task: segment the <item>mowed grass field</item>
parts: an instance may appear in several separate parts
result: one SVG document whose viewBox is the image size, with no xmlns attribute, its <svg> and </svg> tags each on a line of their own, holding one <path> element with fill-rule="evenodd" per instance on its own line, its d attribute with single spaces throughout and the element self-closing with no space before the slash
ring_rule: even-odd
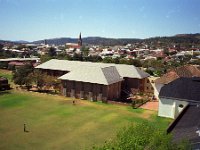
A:
<svg viewBox="0 0 200 150">
<path fill-rule="evenodd" d="M 166 128 L 170 122 L 170 120 L 157 117 L 157 112 L 139 109 L 133 109 L 129 106 L 121 106 L 108 104 L 104 104 L 100 102 L 92 102 L 84 100 L 76 100 L 76 104 L 74 106 L 71 99 L 63 97 L 29 92 L 9 91 L 11 92 L 0 92 L 0 149 L 5 150 L 15 150 L 19 149 L 32 150 L 56 150 L 54 149 L 63 150 L 74 150 L 89 149 L 96 145 L 101 145 L 107 140 L 115 136 L 118 130 L 128 124 L 140 122 L 144 120 L 148 120 L 163 128 Z M 23 132 L 25 122 L 28 132 Z"/>
</svg>

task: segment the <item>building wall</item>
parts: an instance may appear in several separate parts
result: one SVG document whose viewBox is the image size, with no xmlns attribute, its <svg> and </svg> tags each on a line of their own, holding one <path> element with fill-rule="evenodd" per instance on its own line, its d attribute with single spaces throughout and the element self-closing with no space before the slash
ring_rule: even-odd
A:
<svg viewBox="0 0 200 150">
<path fill-rule="evenodd" d="M 110 85 L 109 84 L 107 88 L 108 90 L 108 99 L 111 100 L 112 100 L 120 98 L 121 90 L 121 82 L 118 82 Z"/>
<path fill-rule="evenodd" d="M 53 70 L 43 69 L 38 69 L 42 71 L 42 73 L 46 73 L 48 75 L 58 77 L 63 75 L 69 72 L 65 71 Z"/>
<path fill-rule="evenodd" d="M 155 98 L 159 100 L 159 94 L 161 89 L 164 85 L 165 84 L 161 84 L 155 83 L 154 94 Z"/>
<path fill-rule="evenodd" d="M 159 103 L 159 105 L 158 116 L 170 118 L 175 119 L 180 113 L 188 104 L 188 103 L 189 102 L 176 100 L 164 98 L 160 98 Z M 181 106 L 182 104 L 182 108 Z"/>
<path fill-rule="evenodd" d="M 132 89 L 138 89 L 140 91 L 144 92 L 145 82 L 145 78 L 143 79 L 129 78 L 124 78 L 124 80 L 122 84 L 122 89 L 127 89 L 128 91 L 132 91 Z"/>
<path fill-rule="evenodd" d="M 62 86 L 61 91 L 62 91 L 62 95 L 69 97 L 73 97 L 81 99 L 96 100 L 103 100 L 103 101 L 116 99 L 119 98 L 120 98 L 121 88 L 121 82 L 116 83 L 109 85 L 94 84 L 92 83 L 83 82 L 63 80 L 62 82 Z"/>
<path fill-rule="evenodd" d="M 155 86 L 155 80 L 159 77 L 149 77 L 145 78 L 145 80 L 144 91 L 148 93 L 152 93 L 155 94 L 155 89 L 156 91 Z"/>
</svg>

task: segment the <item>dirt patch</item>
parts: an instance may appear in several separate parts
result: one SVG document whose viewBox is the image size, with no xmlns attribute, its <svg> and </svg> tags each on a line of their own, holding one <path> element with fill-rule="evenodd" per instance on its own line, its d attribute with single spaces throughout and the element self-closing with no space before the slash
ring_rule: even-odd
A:
<svg viewBox="0 0 200 150">
<path fill-rule="evenodd" d="M 145 105 L 140 106 L 140 108 L 149 110 L 158 111 L 158 103 L 160 102 L 156 101 L 151 101 L 144 104 Z"/>
<path fill-rule="evenodd" d="M 12 74 L 12 71 L 4 69 L 0 69 L 0 73 L 5 74 Z"/>
<path fill-rule="evenodd" d="M 156 112 L 152 111 L 145 111 L 142 115 L 141 113 L 142 117 L 143 118 L 148 119 L 152 118 L 150 117 Z"/>
</svg>

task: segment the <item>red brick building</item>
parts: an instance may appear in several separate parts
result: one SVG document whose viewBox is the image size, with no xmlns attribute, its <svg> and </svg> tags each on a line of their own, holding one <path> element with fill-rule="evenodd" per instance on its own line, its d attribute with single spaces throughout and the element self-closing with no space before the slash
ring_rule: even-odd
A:
<svg viewBox="0 0 200 150">
<path fill-rule="evenodd" d="M 130 94 L 136 89 L 139 91 L 144 91 L 145 80 L 149 75 L 136 67 L 132 65 L 116 64 L 99 63 L 85 62 L 77 61 L 59 60 L 53 59 L 46 62 L 34 68 L 44 71 L 50 75 L 53 75 L 59 77 L 58 79 L 62 80 L 62 87 L 61 91 L 62 95 L 64 95 L 68 97 L 72 97 L 85 99 L 96 100 L 113 100 L 121 98 L 121 91 L 125 91 Z"/>
</svg>

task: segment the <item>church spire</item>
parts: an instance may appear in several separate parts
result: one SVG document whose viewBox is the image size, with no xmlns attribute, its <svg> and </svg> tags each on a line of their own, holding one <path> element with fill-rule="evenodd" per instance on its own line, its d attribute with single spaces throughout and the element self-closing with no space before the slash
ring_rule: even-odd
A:
<svg viewBox="0 0 200 150">
<path fill-rule="evenodd" d="M 82 44 L 82 41 L 81 32 L 80 31 L 78 42 L 78 44 L 81 48 Z"/>
</svg>

